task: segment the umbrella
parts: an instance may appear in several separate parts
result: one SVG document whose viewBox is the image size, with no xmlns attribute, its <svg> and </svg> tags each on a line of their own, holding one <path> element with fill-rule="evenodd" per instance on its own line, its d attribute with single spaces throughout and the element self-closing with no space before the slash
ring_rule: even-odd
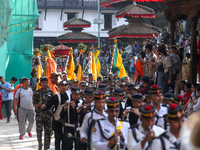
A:
<svg viewBox="0 0 200 150">
<path fill-rule="evenodd" d="M 59 45 L 54 48 L 54 54 L 56 57 L 60 57 L 58 56 L 66 58 L 67 56 L 68 54 L 69 56 L 69 47 L 66 46 L 62 44 Z"/>
</svg>

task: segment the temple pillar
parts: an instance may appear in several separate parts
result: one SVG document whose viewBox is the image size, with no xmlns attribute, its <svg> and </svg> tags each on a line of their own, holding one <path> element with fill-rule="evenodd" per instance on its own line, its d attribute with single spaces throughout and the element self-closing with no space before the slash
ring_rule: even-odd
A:
<svg viewBox="0 0 200 150">
<path fill-rule="evenodd" d="M 170 35 L 171 33 L 170 41 L 170 45 L 175 45 L 176 44 L 175 41 L 175 36 L 174 38 L 175 34 L 174 36 L 175 30 L 175 22 L 176 21 L 172 20 L 170 22 Z"/>
<path fill-rule="evenodd" d="M 190 83 L 196 83 L 197 79 L 197 26 L 198 18 L 194 17 L 195 18 L 191 18 L 191 28 L 192 32 L 191 43 L 190 49 L 191 53 L 191 57 L 190 60 L 191 58 L 190 71 L 190 77 L 189 79 Z"/>
</svg>

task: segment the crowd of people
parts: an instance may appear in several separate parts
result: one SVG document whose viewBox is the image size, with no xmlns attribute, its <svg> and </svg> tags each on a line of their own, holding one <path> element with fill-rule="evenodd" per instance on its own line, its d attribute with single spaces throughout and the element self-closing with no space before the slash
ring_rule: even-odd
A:
<svg viewBox="0 0 200 150">
<path fill-rule="evenodd" d="M 102 68 L 101 71 L 102 76 L 99 76 L 95 82 L 93 73 L 81 75 L 81 82 L 76 79 L 68 81 L 65 66 L 66 58 L 54 58 L 58 66 L 57 72 L 52 73 L 49 79 L 44 76 L 40 78 L 40 84 L 41 88 L 36 90 L 37 79 L 36 78 L 36 72 L 32 71 L 30 79 L 24 77 L 20 79 L 18 85 L 14 87 L 14 83 L 18 81 L 16 77 L 13 77 L 10 82 L 6 82 L 3 76 L 0 76 L 0 119 L 2 119 L 1 105 L 6 108 L 7 120 L 9 124 L 12 110 L 17 118 L 19 125 L 19 139 L 23 140 L 27 131 L 29 137 L 32 137 L 32 128 L 35 121 L 38 144 L 38 150 L 42 150 L 43 145 L 45 150 L 50 149 L 51 137 L 54 136 L 55 140 L 55 150 L 70 150 L 74 149 L 79 150 L 95 149 L 96 150 L 116 149 L 125 150 L 125 149 L 132 150 L 138 149 L 147 150 L 162 150 L 179 149 L 184 150 L 179 139 L 180 130 L 183 123 L 189 115 L 200 110 L 200 86 L 196 83 L 189 83 L 190 73 L 190 51 L 188 48 L 190 41 L 180 42 L 185 39 L 181 37 L 177 44 L 168 46 L 170 36 L 166 29 L 162 34 L 158 30 L 158 36 L 153 40 L 147 40 L 141 49 L 137 41 L 124 48 L 119 43 L 119 49 L 123 59 L 125 68 L 127 72 L 127 76 L 122 79 L 118 78 L 118 72 L 111 73 L 109 63 L 111 62 L 113 46 L 111 45 L 104 47 L 101 53 L 100 59 Z M 77 49 L 74 50 L 74 62 L 78 62 L 79 53 Z M 41 61 L 44 68 L 45 65 L 45 56 L 41 56 Z M 84 53 L 84 64 L 86 65 L 88 60 L 87 55 Z M 44 142 L 42 142 L 42 133 L 44 129 Z M 26 123 L 28 120 L 28 125 L 26 130 Z M 35 57 L 32 62 L 36 62 Z"/>
</svg>

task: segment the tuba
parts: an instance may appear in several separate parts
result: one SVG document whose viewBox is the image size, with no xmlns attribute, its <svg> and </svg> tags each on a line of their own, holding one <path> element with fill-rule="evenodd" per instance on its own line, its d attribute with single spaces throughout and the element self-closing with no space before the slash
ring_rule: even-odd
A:
<svg viewBox="0 0 200 150">
<path fill-rule="evenodd" d="M 183 149 L 186 150 L 200 150 L 200 111 L 194 113 L 189 116 L 188 117 L 188 118 L 183 124 L 180 131 L 180 141 Z"/>
</svg>

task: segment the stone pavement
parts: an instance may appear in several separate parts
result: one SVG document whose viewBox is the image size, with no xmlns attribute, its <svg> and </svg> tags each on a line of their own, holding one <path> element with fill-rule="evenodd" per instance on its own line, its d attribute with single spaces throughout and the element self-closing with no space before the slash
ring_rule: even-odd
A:
<svg viewBox="0 0 200 150">
<path fill-rule="evenodd" d="M 24 140 L 19 140 L 19 134 L 18 127 L 18 123 L 16 118 L 10 120 L 10 123 L 6 123 L 6 118 L 2 119 L 4 120 L 0 120 L 0 150 L 37 150 L 38 148 L 38 144 L 36 134 L 36 127 L 34 122 L 34 124 L 32 132 L 33 136 L 32 138 L 29 137 L 27 133 L 24 137 Z M 53 139 L 52 137 L 51 142 L 50 150 L 54 150 L 54 137 Z"/>
</svg>

